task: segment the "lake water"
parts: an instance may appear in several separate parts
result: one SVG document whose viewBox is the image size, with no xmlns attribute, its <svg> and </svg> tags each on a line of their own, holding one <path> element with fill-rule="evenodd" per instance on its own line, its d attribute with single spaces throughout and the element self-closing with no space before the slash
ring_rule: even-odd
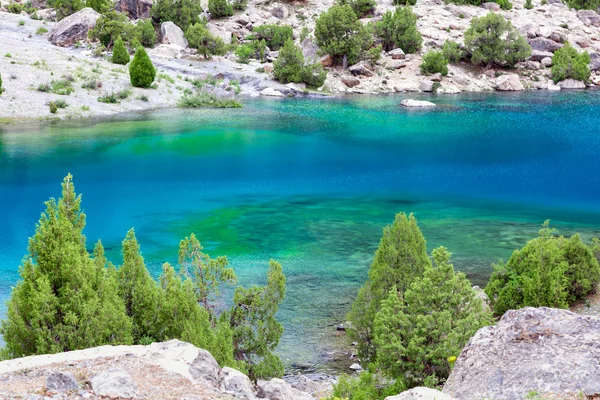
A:
<svg viewBox="0 0 600 400">
<path fill-rule="evenodd" d="M 279 314 L 286 330 L 279 349 L 284 359 L 322 365 L 334 344 L 335 323 L 342 321 L 357 290 L 364 281 L 383 228 L 400 211 L 415 213 L 428 242 L 428 250 L 443 244 L 454 253 L 454 264 L 477 284 L 484 284 L 492 269 L 491 264 L 505 258 L 535 235 L 546 218 L 564 234 L 580 231 L 586 239 L 600 234 L 600 91 L 570 93 L 485 94 L 431 97 L 441 106 L 432 111 L 400 109 L 401 96 L 353 97 L 332 100 L 272 99 L 248 100 L 240 110 L 163 110 L 113 120 L 43 123 L 0 128 L 0 300 L 6 300 L 18 276 L 18 267 L 46 199 L 60 196 L 60 181 L 71 171 L 87 216 L 88 248 L 100 237 L 113 263 L 120 264 L 120 244 L 127 230 L 134 226 L 149 268 L 155 275 L 164 261 L 176 262 L 178 241 L 194 231 L 212 256 L 227 255 L 244 285 L 264 282 L 269 258 L 280 260 L 287 276 L 288 294 Z"/>
</svg>

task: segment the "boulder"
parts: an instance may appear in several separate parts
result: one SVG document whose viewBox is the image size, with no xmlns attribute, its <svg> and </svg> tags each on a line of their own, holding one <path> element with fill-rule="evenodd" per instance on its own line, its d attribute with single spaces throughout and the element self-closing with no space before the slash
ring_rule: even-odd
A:
<svg viewBox="0 0 600 400">
<path fill-rule="evenodd" d="M 449 94 L 459 94 L 462 92 L 461 91 L 458 87 L 450 85 L 446 86 L 445 84 L 439 91 L 438 89 L 438 93 Z"/>
<path fill-rule="evenodd" d="M 281 4 L 277 4 L 271 9 L 271 13 L 273 17 L 280 19 L 284 19 L 288 17 L 289 13 L 288 8 Z"/>
<path fill-rule="evenodd" d="M 170 21 L 166 21 L 161 24 L 162 44 L 170 44 L 179 46 L 185 49 L 188 47 L 188 42 L 184 35 L 182 29 Z"/>
<path fill-rule="evenodd" d="M 554 53 L 547 51 L 532 50 L 530 60 L 535 61 L 540 61 L 545 58 L 549 57 L 552 58 Z"/>
<path fill-rule="evenodd" d="M 417 92 L 420 90 L 419 89 L 415 83 L 409 82 L 403 82 L 393 87 L 396 92 Z"/>
<path fill-rule="evenodd" d="M 546 85 L 547 90 L 552 91 L 560 91 L 561 89 L 561 87 L 557 85 L 556 85 L 551 81 Z"/>
<path fill-rule="evenodd" d="M 577 17 L 587 26 L 591 26 L 600 27 L 600 15 L 596 12 L 592 10 L 580 10 L 578 11 L 577 12 Z"/>
<path fill-rule="evenodd" d="M 189 373 L 195 381 L 200 381 L 215 386 L 219 383 L 219 365 L 211 353 L 203 349 L 199 349 L 198 354 L 189 367 Z"/>
<path fill-rule="evenodd" d="M 557 83 L 557 85 L 563 89 L 585 89 L 586 87 L 585 83 L 583 81 L 579 81 L 574 79 L 567 79 Z"/>
<path fill-rule="evenodd" d="M 117 0 L 115 6 L 115 10 L 124 13 L 128 15 L 130 19 L 146 19 L 150 18 L 151 9 L 153 4 L 152 0 Z"/>
<path fill-rule="evenodd" d="M 452 397 L 447 394 L 441 392 L 437 390 L 425 387 L 417 387 L 406 391 L 394 396 L 389 396 L 384 399 L 386 400 L 452 400 Z"/>
<path fill-rule="evenodd" d="M 239 371 L 225 366 L 220 372 L 220 384 L 221 389 L 234 393 L 239 398 L 250 400 L 254 400 L 256 397 L 253 391 L 253 386 L 250 380 L 246 375 Z"/>
<path fill-rule="evenodd" d="M 550 57 L 546 57 L 541 60 L 541 65 L 542 65 L 547 68 L 552 66 L 552 58 Z"/>
<path fill-rule="evenodd" d="M 501 9 L 500 5 L 494 2 L 486 2 L 481 5 L 482 8 L 492 11 L 497 12 L 501 11 Z"/>
<path fill-rule="evenodd" d="M 392 59 L 397 60 L 404 60 L 405 58 L 405 54 L 403 50 L 399 48 L 391 50 L 387 53 Z"/>
<path fill-rule="evenodd" d="M 535 50 L 545 52 L 549 52 L 553 53 L 557 50 L 563 46 L 563 45 L 552 40 L 546 38 L 540 37 L 536 37 L 538 38 L 529 39 L 529 43 L 532 49 Z"/>
<path fill-rule="evenodd" d="M 54 371 L 49 374 L 46 378 L 46 389 L 51 392 L 66 392 L 80 389 L 76 379 L 72 373 L 59 371 Z"/>
<path fill-rule="evenodd" d="M 354 371 L 362 371 L 363 369 L 361 365 L 357 363 L 354 363 L 348 368 Z"/>
<path fill-rule="evenodd" d="M 128 399 L 135 398 L 138 394 L 137 386 L 130 375 L 124 371 L 118 368 L 111 368 L 91 378 L 91 387 L 97 396 L 106 397 L 112 399 L 120 399 L 118 398 Z"/>
<path fill-rule="evenodd" d="M 435 106 L 437 105 L 433 103 L 428 101 L 423 101 L 410 99 L 406 99 L 401 101 L 400 105 L 404 107 L 417 108 L 437 107 Z"/>
<path fill-rule="evenodd" d="M 600 359 L 600 317 L 578 315 L 566 310 L 542 307 L 538 308 L 527 307 L 519 310 L 511 310 L 505 313 L 497 325 L 481 328 L 468 342 L 460 354 L 444 387 L 443 392 L 461 400 L 480 400 L 484 398 L 499 400 L 514 400 L 527 398 L 529 393 L 552 394 L 558 398 L 566 392 L 580 394 L 584 397 L 597 395 L 600 391 L 600 370 L 596 360 Z"/>
<path fill-rule="evenodd" d="M 51 28 L 48 38 L 52 44 L 63 47 L 71 45 L 78 41 L 87 39 L 89 30 L 93 28 L 101 15 L 91 8 L 87 7 L 63 19 Z"/>
<path fill-rule="evenodd" d="M 419 90 L 423 91 L 424 92 L 433 92 L 434 82 L 430 80 L 424 80 L 419 83 Z"/>
<path fill-rule="evenodd" d="M 535 61 L 530 60 L 525 62 L 525 67 L 526 69 L 536 71 L 540 69 L 541 67 L 541 63 L 536 61 Z"/>
<path fill-rule="evenodd" d="M 36 11 L 36 15 L 40 18 L 47 21 L 56 21 L 56 11 L 52 8 L 48 8 L 46 9 L 41 9 Z"/>
<path fill-rule="evenodd" d="M 496 78 L 496 89 L 499 91 L 523 91 L 524 88 L 517 74 L 505 74 L 507 75 L 502 75 Z"/>
<path fill-rule="evenodd" d="M 348 88 L 352 88 L 360 84 L 361 82 L 358 78 L 352 77 L 344 77 L 343 79 L 342 77 L 342 81 Z"/>
<path fill-rule="evenodd" d="M 169 58 L 181 58 L 185 52 L 184 48 L 180 46 L 172 44 L 161 44 L 150 50 L 148 52 L 149 55 L 154 57 Z"/>
<path fill-rule="evenodd" d="M 281 379 L 274 378 L 268 381 L 258 380 L 257 385 L 258 397 L 273 400 L 314 400 L 314 398 L 309 394 L 298 390 L 292 387 L 287 383 Z"/>
<path fill-rule="evenodd" d="M 330 67 L 333 65 L 334 61 L 333 57 L 330 55 L 325 55 L 319 59 L 319 61 L 323 67 Z"/>
<path fill-rule="evenodd" d="M 362 61 L 360 61 L 360 62 L 348 68 L 348 71 L 354 75 L 362 75 L 368 77 L 372 77 L 373 73 L 366 62 Z"/>
<path fill-rule="evenodd" d="M 309 38 L 305 38 L 302 42 L 300 46 L 306 63 L 310 64 L 318 62 L 320 58 L 318 54 L 318 46 Z"/>
<path fill-rule="evenodd" d="M 390 67 L 394 69 L 401 69 L 406 67 L 407 65 L 405 61 L 403 60 L 397 60 L 399 61 L 395 61 L 389 64 Z"/>
<path fill-rule="evenodd" d="M 223 40 L 224 44 L 231 44 L 232 42 L 232 32 L 227 30 L 212 23 L 208 23 L 207 26 L 207 30 L 208 28 L 210 34 L 217 37 L 221 38 Z"/>
<path fill-rule="evenodd" d="M 591 59 L 589 66 L 591 71 L 600 71 L 600 53 L 595 52 L 591 52 L 590 55 L 590 61 Z"/>
<path fill-rule="evenodd" d="M 277 97 L 284 97 L 283 93 L 270 87 L 267 87 L 260 92 L 260 95 L 264 96 Z"/>
<path fill-rule="evenodd" d="M 430 78 L 431 81 L 436 82 L 441 82 L 443 77 L 441 73 L 434 73 Z"/>
<path fill-rule="evenodd" d="M 311 379 L 304 375 L 298 375 L 297 380 L 293 383 L 291 385 L 302 392 L 310 393 L 316 399 L 328 398 L 331 394 L 333 390 L 333 386 L 332 382 L 322 380 L 318 381 Z"/>
</svg>

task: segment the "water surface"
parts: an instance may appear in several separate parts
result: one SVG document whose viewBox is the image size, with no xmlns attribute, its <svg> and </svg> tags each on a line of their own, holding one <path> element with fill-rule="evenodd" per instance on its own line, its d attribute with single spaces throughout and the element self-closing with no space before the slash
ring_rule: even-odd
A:
<svg viewBox="0 0 600 400">
<path fill-rule="evenodd" d="M 71 171 L 86 212 L 88 247 L 101 238 L 113 263 L 120 264 L 120 244 L 127 230 L 134 226 L 149 268 L 155 275 L 164 261 L 176 262 L 178 240 L 194 231 L 212 256 L 227 255 L 244 285 L 264 283 L 269 258 L 280 260 L 288 278 L 288 294 L 280 313 L 286 329 L 279 351 L 286 360 L 323 364 L 333 345 L 334 323 L 341 321 L 366 274 L 383 227 L 400 211 L 416 213 L 430 249 L 443 244 L 454 253 L 454 264 L 477 284 L 484 284 L 492 269 L 491 265 L 531 239 L 546 218 L 565 235 L 579 230 L 586 239 L 600 234 L 600 92 L 570 93 L 485 94 L 427 98 L 441 105 L 437 110 L 409 110 L 398 108 L 401 96 L 357 97 L 329 100 L 273 99 L 248 100 L 240 110 L 169 110 L 144 113 L 125 119 L 34 124 L 0 128 L 0 300 L 5 300 L 18 277 L 18 267 L 46 199 L 60 195 L 60 181 Z"/>
</svg>

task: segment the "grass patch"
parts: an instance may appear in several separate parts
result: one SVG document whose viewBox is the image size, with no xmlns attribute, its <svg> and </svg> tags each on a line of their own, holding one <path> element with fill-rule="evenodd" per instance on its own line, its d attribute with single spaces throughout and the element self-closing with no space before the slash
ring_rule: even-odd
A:
<svg viewBox="0 0 600 400">
<path fill-rule="evenodd" d="M 122 89 L 121 91 L 117 92 L 116 97 L 117 95 L 118 99 L 127 99 L 132 93 L 132 91 L 128 89 Z"/>
<path fill-rule="evenodd" d="M 205 92 L 199 92 L 193 95 L 184 95 L 179 102 L 179 107 L 192 108 L 241 108 L 242 104 L 236 100 L 220 98 L 213 94 Z"/>
<path fill-rule="evenodd" d="M 60 80 L 54 80 L 49 83 L 41 84 L 38 86 L 37 90 L 43 92 L 52 93 L 62 95 L 67 95 L 71 94 L 74 90 L 71 84 L 71 79 L 62 79 Z"/>
<path fill-rule="evenodd" d="M 144 94 L 145 95 L 141 95 L 137 97 L 136 98 L 136 99 L 144 102 L 148 102 L 149 100 L 148 96 Z"/>
<path fill-rule="evenodd" d="M 12 58 L 12 57 L 11 53 L 7 53 L 3 56 L 7 58 Z"/>
<path fill-rule="evenodd" d="M 41 35 L 47 33 L 48 31 L 48 29 L 44 27 L 39 27 L 36 31 L 36 33 L 37 35 Z"/>
<path fill-rule="evenodd" d="M 175 79 L 170 76 L 169 75 L 164 73 L 160 73 L 158 76 L 159 80 L 162 79 L 164 79 L 170 83 L 173 84 L 175 83 Z"/>
<path fill-rule="evenodd" d="M 106 93 L 105 92 L 103 96 L 99 96 L 97 99 L 99 103 L 100 102 L 110 104 L 115 104 L 119 103 L 117 95 L 113 92 L 109 93 L 111 94 Z"/>
<path fill-rule="evenodd" d="M 94 79 L 89 79 L 82 84 L 82 88 L 87 89 L 94 90 L 102 87 L 102 82 L 98 80 Z"/>
</svg>

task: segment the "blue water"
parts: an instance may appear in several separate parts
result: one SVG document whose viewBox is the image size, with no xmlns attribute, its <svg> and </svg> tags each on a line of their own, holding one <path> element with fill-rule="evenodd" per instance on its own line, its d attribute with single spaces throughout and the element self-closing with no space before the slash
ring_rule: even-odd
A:
<svg viewBox="0 0 600 400">
<path fill-rule="evenodd" d="M 0 127 L 0 300 L 6 300 L 18 276 L 18 267 L 46 199 L 60 195 L 60 181 L 70 171 L 86 211 L 88 247 L 101 238 L 113 263 L 120 264 L 120 243 L 129 228 L 135 227 L 148 266 L 155 275 L 164 261 L 176 263 L 178 240 L 194 231 L 211 255 L 228 255 L 243 284 L 263 283 L 270 257 L 281 261 L 288 280 L 288 295 L 279 314 L 286 329 L 279 351 L 286 360 L 324 364 L 331 349 L 337 347 L 332 324 L 341 321 L 366 274 L 383 227 L 400 211 L 415 213 L 428 240 L 428 249 L 445 244 L 454 254 L 454 264 L 477 284 L 484 284 L 492 269 L 491 265 L 531 239 L 546 218 L 565 235 L 579 230 L 587 240 L 600 234 L 600 91 L 562 93 L 486 94 L 432 97 L 441 106 L 434 110 L 405 110 L 398 106 L 402 96 L 352 97 L 331 100 L 271 99 L 248 100 L 240 110 L 163 110 L 109 120 L 42 123 Z"/>
</svg>

